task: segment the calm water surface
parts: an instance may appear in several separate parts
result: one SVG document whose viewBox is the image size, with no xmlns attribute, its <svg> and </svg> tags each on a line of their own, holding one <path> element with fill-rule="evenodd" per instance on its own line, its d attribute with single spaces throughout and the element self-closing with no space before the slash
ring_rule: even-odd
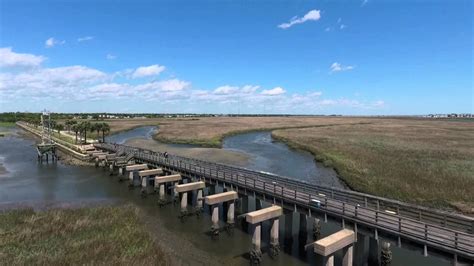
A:
<svg viewBox="0 0 474 266">
<path fill-rule="evenodd" d="M 141 199 L 138 188 L 130 191 L 125 183 L 119 183 L 116 176 L 112 176 L 106 171 L 92 167 L 68 166 L 61 163 L 53 164 L 37 164 L 34 139 L 20 137 L 20 129 L 10 129 L 0 128 L 0 131 L 12 130 L 13 134 L 9 136 L 0 138 L 0 159 L 8 173 L 0 175 L 0 208 L 8 208 L 25 205 L 32 206 L 57 205 L 64 206 L 80 204 L 86 205 L 113 202 L 131 202 L 143 209 L 151 220 L 160 219 L 166 228 L 191 243 L 197 249 L 207 252 L 236 264 L 248 265 L 247 254 L 251 247 L 251 237 L 248 232 L 253 230 L 241 222 L 237 222 L 237 227 L 232 236 L 222 233 L 217 241 L 211 240 L 207 233 L 211 225 L 208 209 L 205 215 L 199 219 L 192 217 L 184 223 L 178 222 L 179 206 L 170 205 L 163 208 L 157 208 L 157 196 L 151 195 L 145 199 Z M 309 241 L 311 232 L 311 224 L 306 230 L 298 226 L 302 216 L 296 213 L 290 212 L 280 218 L 280 243 L 282 251 L 279 257 L 275 260 L 270 259 L 266 253 L 263 258 L 263 265 L 313 265 L 320 259 L 311 252 L 306 252 L 301 248 Z M 432 256 L 426 258 L 422 256 L 420 250 L 393 247 L 393 265 L 449 265 L 448 261 Z M 355 248 L 355 265 L 362 265 L 366 264 L 370 239 L 366 237 L 364 241 L 359 241 Z M 242 141 L 253 143 L 251 149 L 264 143 L 262 154 L 268 153 L 266 145 L 276 145 L 275 149 L 283 154 L 287 152 L 280 144 L 269 141 L 267 135 L 263 134 L 263 139 L 253 142 L 251 136 L 246 134 Z M 258 203 L 251 197 L 243 198 L 238 209 L 242 212 L 255 210 L 259 204 L 265 207 L 267 203 Z M 340 225 L 334 222 L 322 223 L 322 237 L 326 236 L 340 229 Z M 262 169 L 271 169 L 274 164 L 257 154 L 255 158 L 257 166 L 268 167 Z M 264 223 L 262 233 L 264 250 L 268 244 L 270 224 Z M 225 142 L 227 148 L 237 149 L 235 136 Z M 309 173 L 302 171 L 300 176 L 310 181 L 313 176 Z M 298 165 L 298 158 L 285 158 L 292 163 L 286 165 Z M 292 230 L 284 230 L 290 224 L 294 225 Z M 248 146 L 239 147 L 248 153 Z M 277 167 L 284 173 L 285 167 Z M 339 254 L 336 258 L 336 266 L 340 258 Z M 269 156 L 276 156 L 272 151 Z M 140 132 L 150 132 L 148 129 Z M 223 188 L 217 188 L 218 192 Z"/>
</svg>

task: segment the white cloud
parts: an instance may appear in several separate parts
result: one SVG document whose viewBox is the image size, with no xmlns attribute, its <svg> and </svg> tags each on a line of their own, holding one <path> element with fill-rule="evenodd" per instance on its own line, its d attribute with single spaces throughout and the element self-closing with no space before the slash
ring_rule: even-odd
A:
<svg viewBox="0 0 474 266">
<path fill-rule="evenodd" d="M 11 47 L 6 47 L 4 48 L 0 48 L 0 67 L 36 67 L 40 66 L 43 61 L 46 60 L 46 57 L 31 54 L 17 53 L 13 52 Z"/>
<path fill-rule="evenodd" d="M 106 59 L 111 60 L 113 60 L 117 58 L 117 56 L 112 54 L 107 54 L 106 57 Z"/>
<path fill-rule="evenodd" d="M 79 42 L 89 41 L 94 39 L 94 37 L 92 36 L 87 36 L 83 37 L 80 37 L 76 40 Z"/>
<path fill-rule="evenodd" d="M 165 70 L 165 67 L 160 65 L 154 64 L 156 65 L 145 66 L 137 68 L 132 75 L 132 78 L 138 78 L 150 76 L 154 76 L 158 75 Z"/>
<path fill-rule="evenodd" d="M 334 62 L 330 67 L 331 72 L 337 72 L 346 71 L 354 69 L 354 67 L 350 65 L 349 66 L 345 66 L 337 62 Z"/>
<path fill-rule="evenodd" d="M 286 92 L 283 88 L 279 87 L 275 87 L 275 88 L 267 90 L 263 90 L 261 94 L 264 95 L 272 96 L 284 94 Z"/>
<path fill-rule="evenodd" d="M 340 27 L 341 31 L 342 30 L 347 27 L 345 24 L 341 24 Z"/>
<path fill-rule="evenodd" d="M 19 73 L 0 73 L 0 85 L 1 91 L 5 92 L 12 97 L 21 99 L 28 98 L 35 98 L 44 97 L 66 99 L 75 99 L 87 96 L 82 90 L 87 86 L 106 81 L 110 77 L 105 73 L 95 69 L 77 65 L 78 66 L 70 66 L 54 68 L 48 68 L 36 69 L 32 71 L 27 71 Z"/>
<path fill-rule="evenodd" d="M 135 88 L 135 90 L 144 92 L 157 91 L 155 90 L 166 92 L 172 92 L 181 91 L 186 89 L 190 86 L 191 82 L 184 81 L 177 79 L 169 79 L 171 80 L 156 81 L 138 85 Z"/>
<path fill-rule="evenodd" d="M 303 23 L 307 21 L 316 21 L 320 19 L 321 18 L 320 11 L 321 10 L 312 10 L 300 18 L 296 17 L 296 16 L 291 19 L 290 22 L 286 23 L 281 23 L 283 24 L 278 25 L 278 28 L 285 29 L 289 28 L 294 25 Z"/>
<path fill-rule="evenodd" d="M 331 31 L 331 28 L 330 27 L 326 27 L 325 30 L 327 32 Z"/>
<path fill-rule="evenodd" d="M 363 0 L 361 4 L 362 7 L 366 5 L 369 1 L 367 0 Z"/>
<path fill-rule="evenodd" d="M 213 90 L 214 94 L 221 95 L 226 95 L 233 94 L 239 90 L 239 88 L 235 86 L 224 85 L 226 86 L 217 87 L 214 91 Z"/>
<path fill-rule="evenodd" d="M 56 40 L 55 38 L 51 37 L 45 41 L 45 47 L 47 48 L 51 48 L 57 45 L 61 45 L 65 43 L 65 40 Z"/>
</svg>

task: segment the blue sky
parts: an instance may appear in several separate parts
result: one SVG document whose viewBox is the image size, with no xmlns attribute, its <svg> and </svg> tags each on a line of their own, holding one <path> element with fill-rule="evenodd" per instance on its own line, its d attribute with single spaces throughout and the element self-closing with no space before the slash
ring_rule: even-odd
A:
<svg viewBox="0 0 474 266">
<path fill-rule="evenodd" d="M 0 0 L 0 111 L 38 111 L 45 108 L 57 112 L 186 112 L 209 113 L 261 113 L 382 115 L 460 112 L 473 112 L 473 3 L 469 0 L 439 1 L 379 1 L 137 1 L 50 1 Z"/>
</svg>

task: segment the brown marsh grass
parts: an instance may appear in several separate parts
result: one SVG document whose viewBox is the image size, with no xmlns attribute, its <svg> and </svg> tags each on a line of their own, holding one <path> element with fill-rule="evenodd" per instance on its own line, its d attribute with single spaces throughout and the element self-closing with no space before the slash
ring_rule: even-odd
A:
<svg viewBox="0 0 474 266">
<path fill-rule="evenodd" d="M 401 119 L 386 119 L 371 124 L 345 125 L 296 129 L 278 130 L 273 132 L 273 137 L 287 142 L 292 146 L 308 150 L 313 153 L 318 160 L 322 161 L 327 165 L 336 168 L 344 180 L 355 190 L 382 196 L 425 205 L 439 207 L 454 206 L 468 213 L 474 209 L 474 122 Z"/>
<path fill-rule="evenodd" d="M 90 265 L 94 264 L 121 265 L 165 265 L 169 263 L 163 251 L 156 246 L 150 235 L 140 221 L 137 207 L 131 206 L 123 207 L 101 207 L 74 209 L 55 209 L 42 212 L 36 212 L 30 209 L 11 210 L 0 214 L 0 260 L 2 265 Z"/>
</svg>

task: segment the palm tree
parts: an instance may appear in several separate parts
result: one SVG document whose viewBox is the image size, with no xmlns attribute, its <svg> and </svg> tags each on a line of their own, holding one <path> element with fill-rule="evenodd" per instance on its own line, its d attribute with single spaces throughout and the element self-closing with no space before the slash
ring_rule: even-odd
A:
<svg viewBox="0 0 474 266">
<path fill-rule="evenodd" d="M 73 120 L 67 120 L 65 123 L 66 127 L 68 131 L 71 131 L 71 127 L 76 124 L 77 124 L 77 121 Z"/>
<path fill-rule="evenodd" d="M 73 124 L 71 128 L 75 133 L 75 142 L 77 145 L 77 141 L 78 133 L 81 131 L 80 124 Z"/>
<path fill-rule="evenodd" d="M 110 128 L 109 124 L 104 122 L 105 123 L 101 123 L 102 125 L 101 124 L 102 138 L 102 142 L 105 142 L 105 136 L 106 132 L 108 134 L 110 132 Z"/>
<path fill-rule="evenodd" d="M 97 138 L 99 141 L 100 137 L 100 132 L 102 129 L 104 123 L 95 123 L 94 126 L 94 128 L 97 132 Z"/>
<path fill-rule="evenodd" d="M 84 133 L 84 143 L 87 144 L 87 130 L 88 132 L 91 128 L 91 123 L 87 121 L 80 123 L 82 132 Z"/>
</svg>

